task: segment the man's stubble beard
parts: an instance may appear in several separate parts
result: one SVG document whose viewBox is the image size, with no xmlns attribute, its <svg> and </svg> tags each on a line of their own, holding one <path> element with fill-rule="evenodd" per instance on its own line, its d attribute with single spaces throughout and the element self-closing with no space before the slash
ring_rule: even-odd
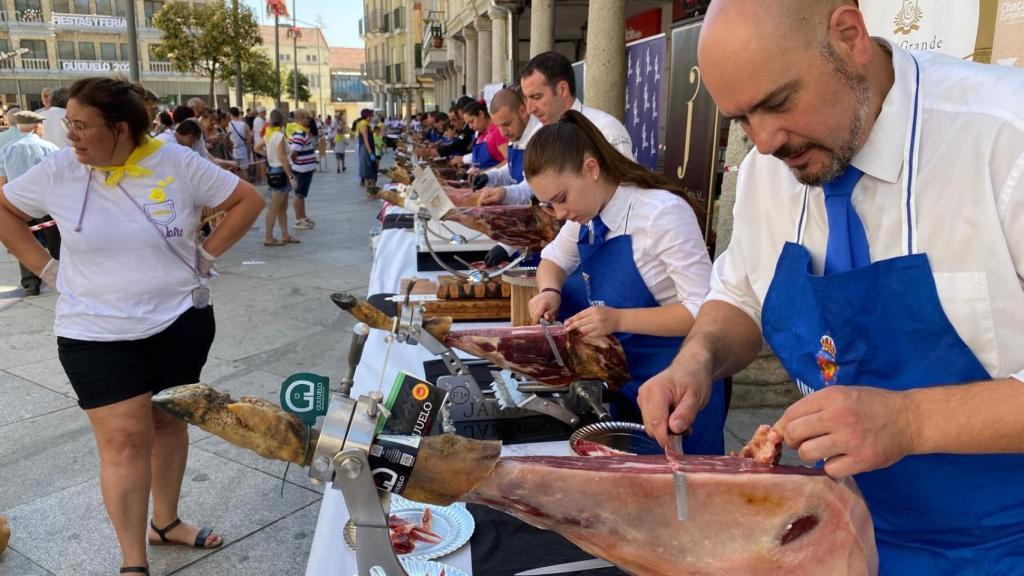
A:
<svg viewBox="0 0 1024 576">
<path fill-rule="evenodd" d="M 819 48 L 822 55 L 832 66 L 834 73 L 851 89 L 854 99 L 855 108 L 853 116 L 849 122 L 849 129 L 841 142 L 834 148 L 815 145 L 827 155 L 826 165 L 816 172 L 793 169 L 794 174 L 801 183 L 812 186 L 819 186 L 834 179 L 843 173 L 860 149 L 862 133 L 866 125 L 870 106 L 870 87 L 866 76 L 853 73 L 839 55 L 826 43 Z"/>
</svg>

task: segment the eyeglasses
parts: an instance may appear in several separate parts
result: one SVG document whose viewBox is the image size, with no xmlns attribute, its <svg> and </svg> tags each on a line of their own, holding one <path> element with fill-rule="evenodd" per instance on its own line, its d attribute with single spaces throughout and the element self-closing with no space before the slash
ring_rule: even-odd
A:
<svg viewBox="0 0 1024 576">
<path fill-rule="evenodd" d="M 79 121 L 71 121 L 66 118 L 62 118 L 62 125 L 64 126 L 68 133 L 73 133 L 80 134 L 92 126 Z"/>
</svg>

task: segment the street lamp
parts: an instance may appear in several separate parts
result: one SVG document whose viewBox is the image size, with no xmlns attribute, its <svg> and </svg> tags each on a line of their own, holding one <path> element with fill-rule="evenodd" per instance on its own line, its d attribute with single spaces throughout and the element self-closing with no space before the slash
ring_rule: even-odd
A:
<svg viewBox="0 0 1024 576">
<path fill-rule="evenodd" d="M 31 51 L 26 48 L 19 48 L 14 50 L 0 52 L 0 62 L 12 59 L 16 56 L 21 56 Z M 12 61 L 12 75 L 15 79 L 17 95 L 18 107 L 22 106 L 22 94 L 20 88 L 20 80 L 17 76 L 16 69 Z"/>
</svg>

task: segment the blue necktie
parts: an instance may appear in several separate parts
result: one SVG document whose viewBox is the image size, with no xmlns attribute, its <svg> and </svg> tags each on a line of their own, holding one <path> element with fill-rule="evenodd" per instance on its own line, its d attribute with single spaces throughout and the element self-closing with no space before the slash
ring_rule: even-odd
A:
<svg viewBox="0 0 1024 576">
<path fill-rule="evenodd" d="M 595 246 L 599 246 L 605 242 L 609 229 L 607 225 L 606 225 L 598 214 L 591 222 L 591 230 L 593 233 L 591 244 Z"/>
<path fill-rule="evenodd" d="M 870 264 L 869 248 L 864 227 L 851 202 L 852 191 L 864 173 L 850 164 L 843 173 L 823 185 L 825 196 L 825 204 L 829 230 L 824 271 L 826 275 L 847 271 Z"/>
</svg>

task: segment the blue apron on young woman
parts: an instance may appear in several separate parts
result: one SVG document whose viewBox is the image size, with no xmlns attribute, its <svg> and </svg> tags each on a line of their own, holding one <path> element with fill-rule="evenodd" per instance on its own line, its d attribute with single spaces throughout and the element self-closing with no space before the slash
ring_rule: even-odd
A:
<svg viewBox="0 0 1024 576">
<path fill-rule="evenodd" d="M 824 276 L 813 276 L 809 252 L 801 245 L 808 197 L 806 192 L 796 240 L 784 245 L 761 312 L 764 336 L 805 395 L 832 385 L 870 386 L 895 391 L 989 380 L 990 376 L 956 331 L 943 311 L 926 253 L 916 253 L 915 174 L 920 126 L 920 78 L 915 91 L 915 113 L 909 136 L 910 144 L 904 163 L 903 256 L 871 263 L 865 231 L 849 199 L 861 171 L 851 166 L 846 173 L 824 187 L 829 230 Z M 1024 455 L 968 455 L 936 454 L 906 457 L 891 466 L 855 476 L 872 513 L 882 575 L 976 575 L 1024 574 Z"/>
<path fill-rule="evenodd" d="M 481 170 L 485 170 L 494 167 L 502 161 L 489 154 L 488 143 L 485 141 L 475 143 L 472 148 L 472 165 Z"/>
<path fill-rule="evenodd" d="M 576 271 L 568 277 L 562 288 L 560 317 L 563 321 L 590 306 L 582 273 L 590 274 L 591 298 L 615 309 L 652 308 L 661 306 L 647 286 L 634 261 L 632 237 L 628 233 L 628 216 L 627 212 L 626 233 L 606 240 L 608 229 L 599 216 L 592 221 L 593 235 L 591 239 L 590 228 L 582 225 L 578 242 L 580 261 Z M 610 410 L 614 419 L 643 422 L 637 403 L 637 396 L 640 385 L 669 366 L 683 343 L 684 337 L 669 337 L 624 333 L 614 333 L 624 348 L 631 378 L 613 397 Z M 720 455 L 724 453 L 724 424 L 727 410 L 724 383 L 715 381 L 709 403 L 698 415 L 684 444 L 686 454 L 707 454 Z"/>
</svg>

